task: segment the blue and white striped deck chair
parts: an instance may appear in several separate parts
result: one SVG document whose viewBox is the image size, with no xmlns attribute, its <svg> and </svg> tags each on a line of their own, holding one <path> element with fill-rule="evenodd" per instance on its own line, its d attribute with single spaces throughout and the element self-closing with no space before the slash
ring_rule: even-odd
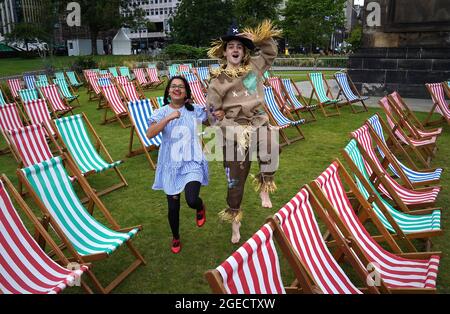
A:
<svg viewBox="0 0 450 314">
<path fill-rule="evenodd" d="M 195 72 L 199 79 L 207 89 L 208 86 L 208 83 L 210 79 L 210 72 L 208 67 L 197 67 L 196 69 L 195 67 Z"/>
<path fill-rule="evenodd" d="M 122 67 L 119 67 L 119 69 L 121 76 L 125 76 L 128 77 L 129 80 L 133 80 L 133 78 L 130 72 L 128 67 L 124 66 L 120 66 Z"/>
<path fill-rule="evenodd" d="M 36 87 L 35 83 L 36 81 L 35 76 L 33 75 L 25 75 L 24 74 L 23 79 L 28 89 L 35 89 Z"/>
<path fill-rule="evenodd" d="M 119 74 L 116 67 L 109 67 L 108 71 L 109 69 L 109 71 L 113 76 L 115 78 L 119 76 Z"/>
<path fill-rule="evenodd" d="M 351 80 L 347 73 L 341 72 L 336 72 L 334 75 L 340 89 L 339 93 L 337 97 L 338 97 L 342 94 L 345 98 L 352 109 L 353 113 L 367 112 L 368 110 L 364 102 L 369 97 L 365 96 L 361 96 L 358 92 L 355 86 Z M 362 104 L 363 109 L 359 111 L 352 105 L 359 102 Z"/>
<path fill-rule="evenodd" d="M 185 77 L 185 79 L 189 82 L 193 82 L 198 81 L 198 80 L 197 76 L 193 73 L 181 73 L 181 75 Z"/>
<path fill-rule="evenodd" d="M 216 63 L 210 65 L 210 70 L 213 70 L 218 68 L 219 66 L 220 68 L 220 64 Z"/>
<path fill-rule="evenodd" d="M 281 111 L 279 103 L 271 87 L 264 86 L 265 102 L 266 102 L 269 115 L 272 119 L 275 127 L 279 127 L 281 135 L 288 145 L 292 142 L 305 138 L 303 132 L 300 130 L 299 125 L 304 124 L 306 120 L 302 119 L 295 121 L 293 120 L 291 115 L 288 109 L 284 110 L 289 117 L 289 118 L 284 115 Z M 288 139 L 288 138 L 282 129 L 288 128 L 289 126 L 295 127 L 300 135 L 293 139 Z"/>
<path fill-rule="evenodd" d="M 316 121 L 316 118 L 314 114 L 313 110 L 315 110 L 317 106 L 315 105 L 308 105 L 302 94 L 298 90 L 298 97 L 295 92 L 296 88 L 294 85 L 294 82 L 290 79 L 281 79 L 282 87 L 284 88 L 285 94 L 289 102 L 293 107 L 293 110 L 296 112 L 300 111 L 301 112 L 308 112 L 310 113 L 312 117 L 311 121 Z"/>
<path fill-rule="evenodd" d="M 112 85 L 111 79 L 109 78 L 99 78 L 98 81 L 98 83 L 100 87 L 108 85 Z"/>
<path fill-rule="evenodd" d="M 332 99 L 328 96 L 333 97 L 330 89 L 327 83 L 323 74 L 319 72 L 314 73 L 308 73 L 307 75 L 310 82 L 312 86 L 312 91 L 310 100 L 314 94 L 325 117 L 335 116 L 336 115 L 340 115 L 338 104 L 342 99 Z M 329 106 L 333 106 L 336 111 L 331 113 L 327 112 L 325 107 Z"/>
<path fill-rule="evenodd" d="M 128 103 L 128 108 L 129 114 L 132 124 L 132 129 L 130 139 L 128 158 L 129 157 L 135 156 L 144 152 L 150 164 L 153 169 L 156 169 L 155 163 L 153 161 L 150 155 L 149 151 L 158 149 L 161 144 L 162 137 L 159 133 L 155 138 L 149 139 L 146 135 L 147 130 L 149 126 L 150 117 L 152 116 L 153 112 L 151 101 L 148 99 L 141 100 Z M 142 147 L 136 150 L 133 150 L 133 142 L 135 132 L 138 137 Z"/>
<path fill-rule="evenodd" d="M 391 153 L 392 159 L 393 157 L 400 168 L 401 173 L 390 163 L 388 167 L 392 172 L 396 176 L 410 181 L 412 186 L 418 186 L 438 184 L 442 175 L 443 169 L 441 168 L 422 170 L 411 169 L 399 160 L 397 158 L 394 154 Z M 384 129 L 379 117 L 377 114 L 375 114 L 367 120 L 369 126 L 376 134 L 381 142 L 385 145 L 386 149 L 388 147 L 383 131 Z M 385 154 L 383 150 L 377 144 L 377 149 L 380 155 L 384 160 Z"/>
</svg>

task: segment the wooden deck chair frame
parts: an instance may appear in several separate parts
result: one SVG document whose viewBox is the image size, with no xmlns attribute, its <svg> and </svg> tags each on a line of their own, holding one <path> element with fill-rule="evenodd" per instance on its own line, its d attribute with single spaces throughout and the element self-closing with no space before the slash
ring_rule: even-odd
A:
<svg viewBox="0 0 450 314">
<path fill-rule="evenodd" d="M 321 204 L 324 210 L 333 224 L 335 225 L 346 241 L 356 254 L 358 258 L 363 265 L 369 265 L 371 264 L 366 256 L 364 250 L 358 242 L 353 236 L 348 228 L 336 212 L 336 210 L 315 181 L 312 181 L 309 185 Z M 379 288 L 382 293 L 394 294 L 415 293 L 435 293 L 436 289 L 404 288 L 389 288 L 382 278 L 380 278 Z M 397 253 L 394 252 L 394 255 L 405 258 L 420 259 L 428 258 L 433 255 L 441 255 L 441 252 L 419 252 Z M 343 253 L 341 248 L 338 248 L 335 254 L 336 259 L 339 260 L 344 257 Z"/>
<path fill-rule="evenodd" d="M 432 108 L 425 119 L 423 123 L 423 125 L 427 126 L 431 126 L 438 125 L 446 121 L 448 125 L 449 123 L 450 125 L 450 117 L 448 117 L 444 114 L 443 113 L 441 118 L 437 120 L 431 121 L 431 118 L 434 112 L 440 107 L 440 103 L 437 97 L 431 87 L 430 84 L 425 84 L 428 91 L 431 96 L 433 102 L 433 106 Z M 449 93 L 447 90 L 448 88 L 443 87 L 444 91 L 444 98 L 446 93 L 448 97 L 450 97 Z"/>
<path fill-rule="evenodd" d="M 340 89 L 336 98 L 339 98 L 341 94 L 342 95 L 344 96 L 353 113 L 357 114 L 358 113 L 367 112 L 368 110 L 363 98 L 354 84 L 354 83 L 348 74 L 349 73 L 343 72 L 338 72 L 333 75 Z M 358 97 L 359 99 L 354 100 L 350 100 L 347 96 L 348 95 L 344 92 L 344 88 L 338 79 L 337 76 L 338 73 L 344 73 L 347 80 L 349 86 L 354 95 Z M 360 102 L 361 102 L 363 109 L 358 111 L 355 107 L 354 104 Z"/>
<path fill-rule="evenodd" d="M 152 106 L 153 110 L 157 110 L 157 109 L 161 108 L 159 103 L 158 102 L 157 97 L 151 97 L 150 99 Z M 160 95 L 159 97 L 161 97 Z"/>
<path fill-rule="evenodd" d="M 68 103 L 66 99 L 60 95 L 57 87 L 56 84 L 52 84 L 55 85 L 59 96 L 64 105 L 68 107 L 66 110 L 62 111 L 56 111 L 52 103 L 49 98 L 45 96 L 44 92 L 42 92 L 39 88 L 41 96 L 49 106 L 53 117 L 55 119 L 62 117 L 70 113 L 71 114 L 73 115 L 73 109 L 77 108 L 79 106 L 72 106 Z"/>
<path fill-rule="evenodd" d="M 79 115 L 81 115 L 83 121 L 87 127 L 89 135 L 91 135 L 95 141 L 93 144 L 99 154 L 103 152 L 104 160 L 110 164 L 115 163 L 105 146 L 101 139 L 88 119 L 84 112 Z M 59 131 L 54 121 L 51 121 L 51 124 L 54 131 L 58 140 L 52 137 L 50 138 L 52 142 L 57 149 L 60 155 L 66 154 L 67 157 L 76 165 L 74 158 L 70 153 L 70 152 L 62 139 L 61 133 Z M 123 187 L 128 187 L 128 183 L 118 167 L 114 167 L 112 168 L 117 175 L 120 181 L 120 183 L 115 184 L 101 191 L 95 191 L 99 197 L 103 196 Z M 87 172 L 82 175 L 86 178 L 96 173 L 94 170 Z"/>
<path fill-rule="evenodd" d="M 285 95 L 287 103 L 288 103 L 290 108 L 291 112 L 295 112 L 300 119 L 298 112 L 306 113 L 307 112 L 311 115 L 311 119 L 306 119 L 306 122 L 312 122 L 317 121 L 317 119 L 314 113 L 314 106 L 310 106 L 306 100 L 303 96 L 300 90 L 293 80 L 290 78 L 289 80 L 294 88 L 295 92 L 299 95 L 296 95 L 297 100 L 304 105 L 304 106 L 305 107 L 296 109 L 291 98 L 289 93 L 288 93 L 287 89 L 283 83 L 283 81 L 280 77 L 280 80 L 281 88 Z"/>
<path fill-rule="evenodd" d="M 102 87 L 100 87 L 102 96 L 102 98 L 104 98 L 106 104 L 103 108 L 104 110 L 103 121 L 100 123 L 104 125 L 117 121 L 118 121 L 123 129 L 129 128 L 132 124 L 125 124 L 123 120 L 121 120 L 127 117 L 128 117 L 128 112 L 126 111 L 120 115 L 116 114 L 111 105 L 108 99 L 105 95 L 105 93 Z M 120 100 L 125 109 L 127 107 L 122 98 L 123 96 L 121 93 L 119 88 L 115 85 L 111 85 L 109 86 L 113 86 L 116 90 Z M 108 111 L 112 111 L 114 115 L 113 117 L 108 118 Z"/>
<path fill-rule="evenodd" d="M 307 73 L 307 76 L 310 83 L 312 87 L 312 90 L 308 104 L 308 106 L 311 106 L 311 102 L 314 95 L 317 99 L 317 101 L 325 117 L 339 116 L 340 112 L 338 104 L 340 102 L 333 102 L 328 104 L 324 103 L 322 103 L 319 96 L 315 86 L 312 80 L 310 74 L 312 73 Z M 332 100 L 335 99 L 332 94 L 331 90 L 325 78 L 323 73 L 319 73 L 321 74 L 322 81 L 325 82 L 324 88 L 325 87 L 326 88 L 325 92 L 328 97 Z M 335 110 L 336 108 L 336 112 L 327 112 L 326 107 L 334 107 Z"/>
<path fill-rule="evenodd" d="M 416 156 L 426 167 L 430 167 L 431 163 L 431 160 L 434 155 L 434 151 L 436 148 L 435 144 L 426 145 L 425 147 L 418 147 L 412 144 L 411 140 L 403 130 L 399 130 L 399 132 L 403 132 L 405 135 L 405 140 L 409 143 L 408 145 L 402 144 L 398 139 L 398 143 L 407 149 L 413 152 Z M 393 116 L 384 106 L 381 99 L 379 101 L 379 105 L 382 109 L 388 119 L 389 118 L 394 124 L 393 130 L 389 125 L 389 128 L 392 132 L 393 137 L 396 138 L 395 131 L 401 128 L 401 125 Z M 388 104 L 390 100 L 386 97 Z"/>
<path fill-rule="evenodd" d="M 18 170 L 17 173 L 19 179 L 30 193 L 32 198 L 46 219 L 46 223 L 52 227 L 70 255 L 69 261 L 77 261 L 83 264 L 103 260 L 109 258 L 108 253 L 99 253 L 83 256 L 78 253 L 52 215 L 34 191 L 31 185 L 26 178 L 22 171 Z M 140 232 L 143 229 L 141 225 L 129 228 L 121 228 L 109 211 L 92 188 L 74 163 L 64 154 L 62 158 L 69 172 L 75 176 L 80 186 L 89 199 L 88 210 L 92 215 L 95 205 L 97 207 L 111 227 L 111 229 L 117 232 L 127 232 L 137 228 Z M 124 242 L 135 259 L 130 265 L 111 282 L 105 287 L 100 282 L 96 275 L 92 272 L 88 273 L 91 280 L 95 288 L 103 294 L 108 294 L 115 288 L 135 270 L 142 265 L 146 265 L 146 261 L 141 254 L 135 247 L 130 238 L 128 241 Z"/>
<path fill-rule="evenodd" d="M 43 224 L 44 220 L 42 219 L 38 219 L 34 213 L 20 195 L 5 174 L 0 174 L 0 180 L 3 184 L 6 191 L 11 198 L 11 199 L 15 201 L 18 206 L 25 215 L 32 225 L 35 233 L 34 237 L 37 243 L 41 245 L 45 242 L 50 247 L 52 255 L 56 256 L 56 262 L 63 267 L 67 267 L 70 263 L 69 259 L 63 253 L 60 248 L 49 234 Z M 81 286 L 86 293 L 93 294 L 93 292 L 90 288 L 86 283 L 83 276 L 81 279 Z M 90 276 L 92 276 L 91 269 L 90 271 L 91 263 L 83 263 L 79 266 L 85 266 L 84 272 Z M 17 212 L 17 208 L 15 207 L 15 208 Z"/>
</svg>

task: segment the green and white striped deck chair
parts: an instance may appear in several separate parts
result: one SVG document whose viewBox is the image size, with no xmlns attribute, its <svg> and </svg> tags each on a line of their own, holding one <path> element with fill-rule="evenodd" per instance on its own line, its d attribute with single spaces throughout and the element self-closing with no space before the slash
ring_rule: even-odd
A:
<svg viewBox="0 0 450 314">
<path fill-rule="evenodd" d="M 155 97 L 151 98 L 151 102 L 152 102 L 154 110 L 155 109 L 162 108 L 164 105 L 164 96 L 157 96 L 159 97 Z"/>
<path fill-rule="evenodd" d="M 4 97 L 4 93 L 2 89 L 0 87 L 0 106 L 5 105 L 9 102 L 8 101 L 6 97 L 6 94 Z"/>
<path fill-rule="evenodd" d="M 47 83 L 47 85 L 49 84 L 47 75 L 43 74 L 39 75 L 37 75 L 37 81 L 39 81 Z"/>
<path fill-rule="evenodd" d="M 61 144 L 69 154 L 83 174 L 87 175 L 95 173 L 100 173 L 113 168 L 122 182 L 98 192 L 98 195 L 101 196 L 120 188 L 128 186 L 126 180 L 117 167 L 124 162 L 121 160 L 114 162 L 109 153 L 84 113 L 80 114 L 53 120 L 57 132 L 57 136 L 60 140 Z M 91 134 L 95 141 L 95 146 L 90 139 L 89 134 Z M 102 151 L 105 156 L 105 160 L 99 153 Z M 88 129 L 85 128 L 87 124 Z"/>
<path fill-rule="evenodd" d="M 79 82 L 79 81 L 75 72 L 71 71 L 67 71 L 66 74 L 69 80 L 70 85 L 76 88 L 77 88 L 83 85 L 83 83 Z"/>
<path fill-rule="evenodd" d="M 67 83 L 65 79 L 54 79 L 53 81 L 59 88 L 63 97 L 70 103 L 75 100 L 79 103 L 77 104 L 80 105 L 78 98 L 80 96 L 75 94 L 74 93 L 73 91 Z"/>
<path fill-rule="evenodd" d="M 145 260 L 135 248 L 131 241 L 142 228 L 141 226 L 125 229 L 121 229 L 108 210 L 100 200 L 71 160 L 62 155 L 20 170 L 18 174 L 21 181 L 26 187 L 44 215 L 48 217 L 50 224 L 66 246 L 68 251 L 77 262 L 86 263 L 93 262 L 108 258 L 125 243 L 136 259 L 132 264 L 106 287 L 102 286 L 96 276 L 92 273 L 91 278 L 97 289 L 102 293 L 108 293 L 113 289 L 133 271 L 140 265 L 145 264 Z M 90 212 L 83 206 L 75 191 L 64 166 L 63 161 L 69 171 L 77 177 L 77 181 L 84 191 L 92 201 Z M 111 228 L 101 223 L 92 216 L 92 211 L 95 204 L 103 215 Z"/>
<path fill-rule="evenodd" d="M 178 68 L 180 64 L 173 64 L 169 66 L 168 71 L 168 79 L 172 78 L 174 76 L 178 75 Z"/>
<path fill-rule="evenodd" d="M 128 77 L 129 80 L 133 80 L 133 78 L 128 67 L 124 66 L 120 66 L 122 67 L 119 67 L 119 69 L 121 76 L 125 76 Z"/>
<path fill-rule="evenodd" d="M 413 251 L 417 251 L 410 240 L 414 238 L 423 238 L 427 239 L 430 237 L 442 234 L 441 225 L 441 210 L 437 209 L 433 209 L 425 211 L 421 211 L 421 214 L 410 214 L 399 211 L 383 198 L 372 183 L 364 165 L 364 160 L 357 146 L 356 140 L 352 139 L 343 152 L 344 157 L 354 175 L 356 184 L 359 191 L 366 201 L 371 202 L 372 208 L 377 217 L 386 229 L 393 234 L 395 234 L 404 241 L 406 246 Z"/>
<path fill-rule="evenodd" d="M 340 110 L 339 112 L 338 104 L 342 99 L 334 99 L 328 84 L 324 77 L 323 73 L 317 72 L 315 73 L 308 73 L 307 75 L 310 82 L 312 86 L 312 93 L 311 93 L 309 105 L 311 104 L 312 96 L 315 95 L 319 105 L 325 117 L 335 116 L 336 115 L 340 115 Z M 336 112 L 331 113 L 326 111 L 326 107 L 332 107 L 336 109 Z"/>
<path fill-rule="evenodd" d="M 39 80 L 35 82 L 36 87 L 39 91 L 40 89 L 41 88 L 49 85 L 48 81 L 43 81 Z"/>
<path fill-rule="evenodd" d="M 65 81 L 65 77 L 64 72 L 55 72 L 55 78 L 58 79 L 64 79 Z"/>
<path fill-rule="evenodd" d="M 109 71 L 113 76 L 115 78 L 119 76 L 119 74 L 116 67 L 109 67 L 108 71 L 109 69 Z"/>
<path fill-rule="evenodd" d="M 18 91 L 20 99 L 21 99 L 22 103 L 39 99 L 39 95 L 37 90 L 35 89 L 23 89 Z"/>
</svg>

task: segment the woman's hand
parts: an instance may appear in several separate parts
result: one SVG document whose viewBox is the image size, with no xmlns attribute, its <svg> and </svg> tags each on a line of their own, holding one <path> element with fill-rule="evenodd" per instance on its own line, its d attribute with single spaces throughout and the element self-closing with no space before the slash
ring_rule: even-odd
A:
<svg viewBox="0 0 450 314">
<path fill-rule="evenodd" d="M 221 121 L 223 120 L 225 116 L 225 112 L 222 110 L 217 110 L 213 112 L 214 117 L 218 120 Z"/>
<path fill-rule="evenodd" d="M 174 111 L 170 114 L 168 115 L 166 119 L 167 119 L 167 122 L 180 118 L 181 114 L 180 111 L 176 110 Z"/>
</svg>

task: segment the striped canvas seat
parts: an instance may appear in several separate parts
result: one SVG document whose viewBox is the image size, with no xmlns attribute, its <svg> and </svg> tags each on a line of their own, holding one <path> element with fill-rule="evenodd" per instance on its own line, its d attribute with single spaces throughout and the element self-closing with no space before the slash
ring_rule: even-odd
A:
<svg viewBox="0 0 450 314">
<path fill-rule="evenodd" d="M 133 79 L 130 72 L 128 67 L 124 66 L 120 67 L 119 68 L 119 69 L 121 76 L 125 76 L 128 77 L 129 80 L 132 80 Z"/>
<path fill-rule="evenodd" d="M 30 101 L 24 103 L 24 108 L 32 124 L 40 125 L 44 124 L 51 133 L 51 136 L 55 134 L 50 122 L 52 119 L 46 103 L 42 98 L 37 100 Z"/>
<path fill-rule="evenodd" d="M 113 79 L 113 75 L 105 70 L 105 72 L 102 71 L 98 76 L 100 77 L 98 78 Z"/>
<path fill-rule="evenodd" d="M 387 251 L 376 242 L 365 228 L 358 218 L 347 196 L 343 185 L 338 173 L 338 168 L 334 162 L 330 167 L 319 176 L 315 181 L 329 201 L 340 219 L 341 223 L 345 226 L 352 237 L 352 242 L 360 248 L 364 255 L 364 258 L 368 260 L 376 270 L 388 288 L 400 288 L 405 289 L 409 288 L 430 289 L 435 289 L 440 257 L 436 254 L 425 260 L 411 259 L 400 257 Z"/>
<path fill-rule="evenodd" d="M 326 244 L 321 234 L 322 234 L 314 214 L 309 192 L 304 188 L 293 198 L 276 214 L 283 232 L 305 267 L 323 293 L 328 294 L 361 294 L 361 291 L 356 288 L 335 259 Z"/>
<path fill-rule="evenodd" d="M 146 87 L 152 83 L 148 81 L 146 77 L 146 75 L 143 68 L 135 68 L 137 69 L 133 69 L 133 73 L 134 73 L 137 80 L 137 81 L 141 86 Z"/>
<path fill-rule="evenodd" d="M 24 74 L 23 79 L 28 89 L 35 89 L 36 87 L 35 83 L 36 79 L 34 75 L 25 75 Z"/>
<path fill-rule="evenodd" d="M 278 126 L 285 128 L 289 126 L 294 126 L 302 124 L 306 123 L 304 119 L 303 119 L 295 121 L 289 119 L 282 113 L 278 104 L 275 98 L 275 96 L 271 87 L 264 87 L 265 99 L 265 101 L 274 119 Z"/>
<path fill-rule="evenodd" d="M 366 100 L 370 97 L 365 96 L 361 97 L 357 96 L 352 90 L 350 86 L 348 81 L 347 74 L 345 73 L 339 72 L 335 74 L 335 76 L 341 87 L 344 95 L 347 99 L 348 101 L 353 102 L 362 100 Z"/>
<path fill-rule="evenodd" d="M 207 102 L 206 97 L 203 91 L 203 87 L 199 81 L 195 81 L 193 82 L 189 82 L 189 86 L 190 86 L 195 103 L 200 104 L 198 105 L 206 106 Z"/>
<path fill-rule="evenodd" d="M 54 120 L 54 121 L 62 140 L 79 168 L 83 173 L 87 173 L 93 171 L 97 173 L 116 167 L 122 163 L 122 161 L 118 161 L 111 163 L 106 162 L 99 154 L 91 141 L 83 121 L 82 115 L 77 115 Z"/>
<path fill-rule="evenodd" d="M 124 106 L 120 96 L 117 89 L 114 85 L 105 85 L 101 87 L 101 88 L 107 101 L 114 113 L 118 115 L 125 114 L 127 113 L 125 106 Z"/>
<path fill-rule="evenodd" d="M 117 78 L 116 76 L 116 81 L 120 84 L 124 84 L 129 82 L 128 78 L 125 76 L 118 76 Z"/>
<path fill-rule="evenodd" d="M 197 74 L 202 81 L 206 81 L 210 79 L 210 75 L 209 68 L 207 67 L 198 67 L 196 68 L 195 69 Z"/>
<path fill-rule="evenodd" d="M 270 85 L 275 91 L 277 95 L 280 99 L 284 99 L 284 94 L 282 90 L 281 83 L 281 81 L 279 77 L 270 77 L 266 80 L 268 81 Z"/>
<path fill-rule="evenodd" d="M 109 69 L 109 71 L 113 76 L 115 78 L 119 76 L 118 72 L 116 67 L 109 67 L 108 71 Z"/>
<path fill-rule="evenodd" d="M 98 80 L 99 80 L 96 74 L 92 75 L 88 75 L 88 81 L 92 89 L 92 90 L 97 96 L 101 94 L 101 91 Z"/>
<path fill-rule="evenodd" d="M 58 79 L 65 79 L 65 77 L 64 72 L 56 72 L 55 74 L 55 78 Z"/>
<path fill-rule="evenodd" d="M 38 91 L 35 89 L 23 89 L 18 91 L 19 93 L 20 99 L 21 97 L 22 102 L 30 101 L 39 99 Z"/>
<path fill-rule="evenodd" d="M 47 80 L 47 82 L 45 81 L 36 81 L 35 83 L 36 87 L 38 90 L 42 87 L 50 85 L 49 84 Z"/>
<path fill-rule="evenodd" d="M 4 294 L 54 294 L 59 293 L 69 286 L 74 285 L 88 268 L 83 264 L 79 270 L 69 270 L 61 266 L 51 259 L 41 248 L 25 226 L 12 202 L 3 182 L 6 178 L 2 176 L 0 183 L 0 288 L 0 292 Z"/>
<path fill-rule="evenodd" d="M 282 281 L 278 256 L 273 240 L 273 231 L 268 225 L 264 225 L 260 230 L 256 232 L 253 236 L 219 266 L 216 268 L 223 280 L 223 285 L 227 294 L 284 294 L 285 290 Z"/>
<path fill-rule="evenodd" d="M 162 138 L 161 134 L 158 134 L 155 138 L 149 139 L 146 135 L 149 125 L 150 118 L 153 113 L 152 105 L 149 99 L 145 99 L 143 100 L 133 101 L 128 103 L 128 109 L 130 113 L 130 116 L 137 131 L 138 135 L 145 147 L 156 146 L 160 146 Z"/>
<path fill-rule="evenodd" d="M 159 107 L 160 108 L 164 106 L 165 105 L 164 102 L 164 97 L 162 96 L 158 96 L 160 97 L 156 97 L 156 101 Z"/>
<path fill-rule="evenodd" d="M 47 75 L 43 74 L 39 75 L 37 75 L 37 81 L 47 82 L 48 84 L 48 80 Z"/>
<path fill-rule="evenodd" d="M 379 172 L 384 174 L 384 177 L 389 185 L 395 192 L 404 204 L 409 205 L 420 205 L 428 203 L 434 203 L 441 189 L 440 187 L 434 187 L 424 190 L 417 191 L 406 188 L 401 185 L 391 177 L 384 168 L 376 155 L 367 125 L 365 125 L 350 134 L 357 141 L 368 155 L 376 167 Z M 389 193 L 384 184 L 380 183 L 378 187 L 381 192 L 389 198 L 393 199 L 392 195 Z M 364 160 L 365 167 L 369 176 L 372 176 L 373 171 L 367 161 Z"/>
<path fill-rule="evenodd" d="M 416 171 L 410 168 L 403 163 L 399 160 L 393 155 L 395 159 L 410 181 L 413 182 L 418 183 L 427 181 L 440 180 L 443 170 L 442 168 L 438 168 L 433 171 L 429 172 L 423 171 Z M 381 139 L 383 143 L 387 144 L 385 137 L 384 138 L 383 128 L 379 120 L 378 115 L 374 115 L 368 119 L 368 121 L 377 134 L 380 139 Z M 389 164 L 389 168 L 397 177 L 401 177 L 400 176 L 395 168 L 392 164 Z M 377 146 L 379 152 L 382 158 L 385 158 L 384 152 Z"/>
<path fill-rule="evenodd" d="M 17 106 L 14 102 L 10 104 L 6 104 L 2 106 L 0 106 L 0 130 L 4 132 L 22 127 L 24 126 Z"/>
<path fill-rule="evenodd" d="M 10 90 L 11 94 L 13 97 L 15 99 L 19 97 L 18 91 L 22 89 L 20 80 L 18 79 L 10 79 L 6 81 Z"/>
<path fill-rule="evenodd" d="M 0 106 L 7 104 L 7 102 L 4 96 L 3 97 L 3 92 L 0 88 Z"/>
<path fill-rule="evenodd" d="M 108 76 L 113 75 L 107 70 L 100 70 L 99 74 L 101 75 L 99 76 L 110 77 Z"/>
<path fill-rule="evenodd" d="M 74 95 L 71 91 L 70 88 L 65 79 L 54 79 L 53 81 L 59 88 L 64 98 L 66 98 L 69 102 L 74 100 L 79 97 L 78 95 Z"/>
<path fill-rule="evenodd" d="M 187 73 L 183 73 L 183 75 L 188 82 L 191 83 L 189 82 L 194 82 L 198 81 L 198 80 L 197 76 L 193 73 L 185 72 Z"/>
<path fill-rule="evenodd" d="M 439 83 L 435 83 L 431 84 L 426 84 L 427 87 L 432 97 L 436 112 L 444 117 L 450 125 L 450 107 L 447 101 L 446 101 L 444 92 L 443 85 Z M 429 118 L 428 116 L 427 120 L 427 122 Z M 429 113 L 431 114 L 433 111 Z"/>
<path fill-rule="evenodd" d="M 56 157 L 41 163 L 21 170 L 31 187 L 53 218 L 58 226 L 76 250 L 81 256 L 99 253 L 111 254 L 124 243 L 136 235 L 138 229 L 136 228 L 126 233 L 114 231 L 102 224 L 89 214 L 82 204 L 73 188 L 66 171 L 63 165 L 61 157 Z M 55 181 L 53 178 L 59 178 Z"/>
<path fill-rule="evenodd" d="M 176 76 L 178 75 L 178 70 L 179 64 L 173 64 L 169 66 L 168 69 L 169 78 L 173 78 L 171 77 Z"/>
<path fill-rule="evenodd" d="M 434 210 L 431 214 L 417 215 L 413 215 L 401 212 L 396 209 L 379 194 L 371 182 L 370 177 L 365 169 L 363 157 L 360 152 L 354 139 L 345 147 L 345 152 L 346 152 L 372 189 L 378 199 L 380 200 L 402 230 L 406 234 L 425 232 L 436 230 L 440 230 L 441 220 L 441 210 Z M 395 230 L 385 216 L 382 211 L 376 203 L 377 202 L 372 202 L 372 207 L 379 219 L 389 232 L 395 233 Z M 369 200 L 370 195 L 358 177 L 355 176 L 355 180 L 359 190 L 366 200 Z"/>
<path fill-rule="evenodd" d="M 75 73 L 76 72 L 71 71 L 67 71 L 66 74 L 68 78 L 71 85 L 71 86 L 78 87 L 82 86 L 83 84 L 80 82 L 79 82 L 77 77 Z"/>
<path fill-rule="evenodd" d="M 325 104 L 329 104 L 338 102 L 341 100 L 339 99 L 330 99 L 327 95 L 323 80 L 323 74 L 321 73 L 309 73 L 310 76 L 312 84 L 313 84 L 319 99 L 321 103 Z"/>
<path fill-rule="evenodd" d="M 45 98 L 53 109 L 54 112 L 58 114 L 60 113 L 63 114 L 68 112 L 72 110 L 72 107 L 66 105 L 58 90 L 56 85 L 52 84 L 45 87 L 41 88 L 41 90 Z"/>
<path fill-rule="evenodd" d="M 112 85 L 112 80 L 110 78 L 104 77 L 100 77 L 102 78 L 98 78 L 98 85 L 100 88 L 108 85 Z"/>
<path fill-rule="evenodd" d="M 298 99 L 294 90 L 294 88 L 290 79 L 282 79 L 281 81 L 284 87 L 291 104 L 293 105 L 295 109 L 303 109 L 307 107 L 311 109 L 313 109 L 317 107 L 316 105 L 312 105 L 308 106 L 306 104 L 302 104 Z"/>
<path fill-rule="evenodd" d="M 158 84 L 162 83 L 161 79 L 159 77 L 158 72 L 156 68 L 146 68 L 147 73 L 149 80 L 150 83 L 154 84 Z"/>
<path fill-rule="evenodd" d="M 136 101 L 140 100 L 140 98 L 136 89 L 136 87 L 133 82 L 127 82 L 125 83 L 120 85 L 124 93 L 128 100 L 129 101 Z"/>
</svg>

